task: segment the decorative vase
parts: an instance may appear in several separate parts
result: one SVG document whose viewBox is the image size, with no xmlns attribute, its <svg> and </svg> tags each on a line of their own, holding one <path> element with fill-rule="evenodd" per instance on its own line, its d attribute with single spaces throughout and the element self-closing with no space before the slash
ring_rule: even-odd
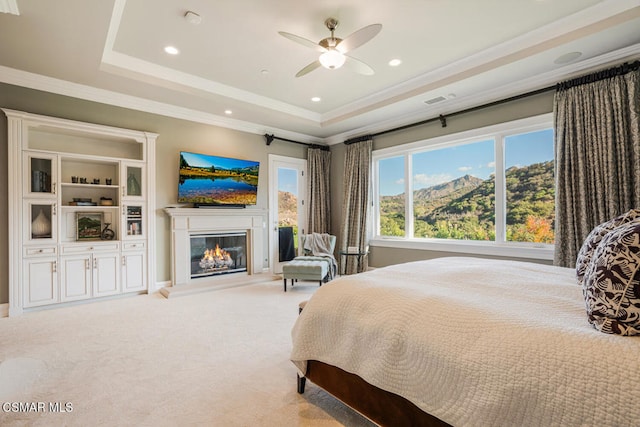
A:
<svg viewBox="0 0 640 427">
<path fill-rule="evenodd" d="M 128 175 L 127 184 L 127 188 L 128 186 L 127 193 L 129 195 L 137 196 L 141 195 L 141 189 L 140 185 L 138 181 L 133 173 L 132 173 Z"/>
<path fill-rule="evenodd" d="M 31 226 L 32 236 L 36 237 L 40 237 L 49 236 L 51 232 L 51 221 L 47 218 L 42 209 L 40 209 L 40 212 L 32 222 Z"/>
</svg>

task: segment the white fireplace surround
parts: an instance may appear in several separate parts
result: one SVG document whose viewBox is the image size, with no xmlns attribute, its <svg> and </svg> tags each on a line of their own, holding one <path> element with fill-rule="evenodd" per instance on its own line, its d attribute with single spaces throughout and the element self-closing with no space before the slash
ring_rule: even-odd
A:
<svg viewBox="0 0 640 427">
<path fill-rule="evenodd" d="M 243 279 L 263 272 L 266 217 L 266 210 L 250 208 L 240 209 L 210 208 L 165 208 L 165 213 L 170 217 L 171 225 L 171 259 L 172 285 L 173 290 L 184 289 L 195 289 L 202 290 L 226 287 L 233 283 L 238 282 L 238 275 Z M 247 232 L 247 272 L 225 275 L 210 276 L 199 278 L 191 278 L 190 241 L 191 234 L 216 233 L 225 232 Z M 168 297 L 171 293 L 172 289 L 166 288 L 161 293 Z"/>
</svg>

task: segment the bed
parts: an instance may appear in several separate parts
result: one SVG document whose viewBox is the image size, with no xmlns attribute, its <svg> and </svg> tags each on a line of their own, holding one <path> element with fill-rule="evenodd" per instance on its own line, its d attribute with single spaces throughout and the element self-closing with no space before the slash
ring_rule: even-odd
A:
<svg viewBox="0 0 640 427">
<path fill-rule="evenodd" d="M 292 331 L 293 346 L 291 357 L 299 372 L 298 392 L 304 392 L 305 377 L 380 425 L 473 426 L 640 426 L 640 336 L 624 336 L 602 333 L 587 322 L 582 287 L 577 284 L 575 269 L 523 262 L 457 257 L 447 257 L 392 266 L 338 279 L 320 288 L 304 307 Z"/>
</svg>

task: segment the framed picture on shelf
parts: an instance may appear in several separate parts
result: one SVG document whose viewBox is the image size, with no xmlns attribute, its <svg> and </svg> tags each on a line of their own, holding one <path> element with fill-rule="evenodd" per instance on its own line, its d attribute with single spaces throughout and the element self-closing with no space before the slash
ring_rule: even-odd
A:
<svg viewBox="0 0 640 427">
<path fill-rule="evenodd" d="M 76 225 L 77 235 L 76 240 L 100 240 L 101 236 L 103 219 L 103 214 L 100 212 L 78 212 L 76 215 Z"/>
</svg>

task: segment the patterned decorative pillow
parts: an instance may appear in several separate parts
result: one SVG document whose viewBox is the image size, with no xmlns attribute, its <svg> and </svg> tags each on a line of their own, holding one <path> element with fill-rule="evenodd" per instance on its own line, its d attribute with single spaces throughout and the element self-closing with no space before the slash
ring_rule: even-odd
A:
<svg viewBox="0 0 640 427">
<path fill-rule="evenodd" d="M 585 298 L 588 320 L 598 330 L 605 333 L 624 335 L 640 335 L 640 222 L 633 222 L 628 224 L 620 226 L 606 235 L 594 252 L 590 265 L 584 278 L 584 286 L 583 291 Z"/>
<path fill-rule="evenodd" d="M 576 271 L 578 283 L 583 285 L 584 277 L 592 257 L 594 251 L 598 246 L 604 237 L 610 232 L 620 226 L 636 220 L 640 220 L 640 209 L 633 209 L 629 211 L 597 226 L 592 230 L 586 238 L 578 254 L 576 261 Z"/>
</svg>

